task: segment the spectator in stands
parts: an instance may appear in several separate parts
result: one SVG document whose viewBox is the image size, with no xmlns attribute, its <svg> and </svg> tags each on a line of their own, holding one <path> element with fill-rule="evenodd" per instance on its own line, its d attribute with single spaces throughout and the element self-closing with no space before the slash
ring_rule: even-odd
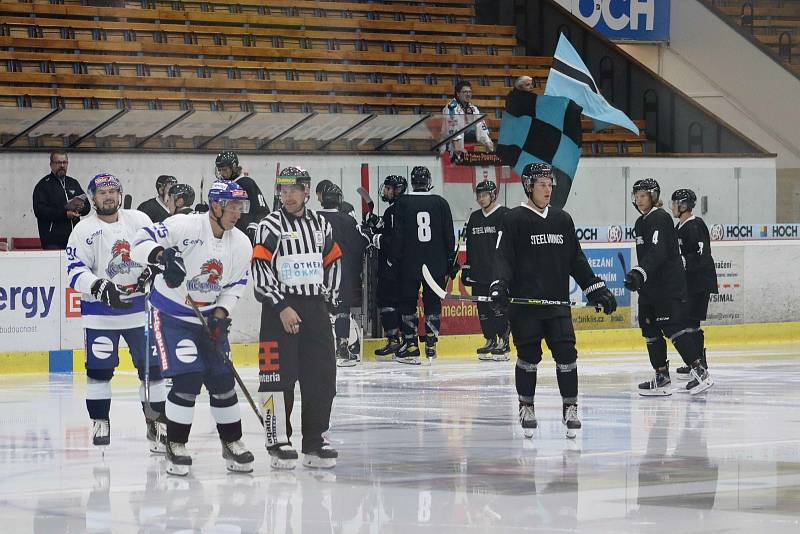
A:
<svg viewBox="0 0 800 534">
<path fill-rule="evenodd" d="M 476 106 L 471 103 L 472 91 L 470 81 L 459 81 L 455 87 L 455 96 L 443 109 L 444 120 L 443 129 L 443 134 L 450 135 L 460 130 L 473 119 L 469 115 L 477 115 L 481 114 Z M 493 151 L 494 147 L 484 120 L 480 120 L 465 131 L 452 138 L 448 145 L 450 154 L 460 154 L 466 151 L 465 144 L 481 143 L 489 152 Z"/>
<path fill-rule="evenodd" d="M 322 195 L 323 191 L 327 190 L 330 186 L 335 185 L 330 180 L 324 179 L 319 182 L 316 187 L 315 191 L 317 198 L 322 206 Z M 355 217 L 355 210 L 353 205 L 346 201 L 342 200 L 337 209 L 341 213 Z"/>
<path fill-rule="evenodd" d="M 50 154 L 50 163 L 51 173 L 41 179 L 34 188 L 33 195 L 33 209 L 37 219 L 40 241 L 43 249 L 65 249 L 70 235 L 75 225 L 80 221 L 80 217 L 89 214 L 90 206 L 85 194 L 78 181 L 67 175 L 68 163 L 68 156 L 66 152 L 57 150 Z"/>
<path fill-rule="evenodd" d="M 521 76 L 514 82 L 514 88 L 521 91 L 528 92 L 534 92 L 534 87 L 532 78 L 528 76 Z"/>
<path fill-rule="evenodd" d="M 167 175 L 160 175 L 156 181 L 157 196 L 150 199 L 140 204 L 136 209 L 148 215 L 154 223 L 162 222 L 172 214 L 168 205 L 168 196 L 170 187 L 178 183 L 177 179 L 173 176 Z"/>
</svg>

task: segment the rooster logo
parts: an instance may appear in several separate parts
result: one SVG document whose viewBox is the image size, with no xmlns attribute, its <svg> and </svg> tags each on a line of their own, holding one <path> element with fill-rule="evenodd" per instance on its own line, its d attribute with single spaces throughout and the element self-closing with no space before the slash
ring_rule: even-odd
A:
<svg viewBox="0 0 800 534">
<path fill-rule="evenodd" d="M 130 255 L 131 247 L 130 243 L 125 240 L 116 240 L 112 246 L 111 251 L 112 256 L 107 266 L 106 271 L 109 279 L 113 279 L 117 274 L 128 274 L 133 269 L 137 268 L 141 269 L 142 265 L 132 260 Z"/>
<path fill-rule="evenodd" d="M 186 286 L 189 291 L 218 293 L 221 289 L 221 281 L 223 273 L 223 265 L 221 261 L 217 259 L 210 259 L 201 266 L 200 273 L 187 282 Z"/>
</svg>

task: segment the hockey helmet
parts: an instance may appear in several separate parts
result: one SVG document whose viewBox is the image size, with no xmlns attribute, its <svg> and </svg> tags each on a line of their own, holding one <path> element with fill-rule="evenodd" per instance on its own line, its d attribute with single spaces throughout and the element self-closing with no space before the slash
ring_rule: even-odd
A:
<svg viewBox="0 0 800 534">
<path fill-rule="evenodd" d="M 286 185 L 301 185 L 305 188 L 307 192 L 310 190 L 311 177 L 307 171 L 298 167 L 289 166 L 281 170 L 276 178 L 275 189 L 276 194 L 279 193 L 281 186 Z"/>
<path fill-rule="evenodd" d="M 405 177 L 398 175 L 389 175 L 385 177 L 383 184 L 385 188 L 386 186 L 394 188 L 394 198 L 390 200 L 385 195 L 383 191 L 381 193 L 381 199 L 385 202 L 392 202 L 402 195 L 406 192 L 408 183 Z"/>
<path fill-rule="evenodd" d="M 239 176 L 241 172 L 241 168 L 239 164 L 238 156 L 233 151 L 223 151 L 215 158 L 215 176 L 219 179 L 233 179 Z M 227 167 L 231 169 L 231 175 L 227 178 L 223 178 L 221 174 L 221 169 Z"/>
<path fill-rule="evenodd" d="M 433 188 L 432 183 L 432 178 L 429 168 L 422 166 L 415 166 L 411 172 L 411 180 L 412 189 L 416 191 L 429 191 Z"/>
<path fill-rule="evenodd" d="M 554 177 L 553 169 L 550 165 L 543 163 L 532 163 L 526 165 L 523 170 L 521 177 L 521 182 L 526 193 L 526 194 L 530 194 L 534 185 L 538 179 L 547 177 L 551 178 L 554 188 L 556 184 L 555 175 Z"/>
<path fill-rule="evenodd" d="M 677 203 L 685 209 L 683 210 L 691 210 L 695 207 L 697 199 L 696 194 L 690 189 L 679 189 L 672 193 L 671 199 L 673 203 Z"/>
<path fill-rule="evenodd" d="M 170 187 L 169 191 L 169 195 L 176 200 L 180 198 L 184 200 L 184 206 L 190 206 L 194 203 L 195 199 L 195 191 L 190 185 L 186 184 L 179 183 Z"/>
<path fill-rule="evenodd" d="M 488 193 L 491 195 L 492 203 L 497 198 L 498 188 L 495 182 L 490 180 L 483 180 L 476 185 L 475 192 L 477 197 L 484 193 Z"/>
<path fill-rule="evenodd" d="M 117 177 L 109 173 L 101 173 L 94 176 L 90 181 L 87 187 L 88 194 L 91 198 L 95 209 L 98 215 L 112 215 L 117 212 L 122 205 L 122 201 L 123 187 Z M 110 189 L 118 191 L 119 195 L 119 200 L 116 206 L 111 209 L 104 209 L 95 202 L 94 202 L 98 189 Z"/>
<path fill-rule="evenodd" d="M 160 175 L 156 180 L 156 186 L 157 192 L 160 191 L 168 190 L 171 186 L 178 183 L 178 180 L 174 176 L 168 175 Z"/>
<path fill-rule="evenodd" d="M 657 181 L 651 178 L 645 178 L 636 181 L 633 185 L 631 196 L 633 204 L 636 208 L 635 198 L 636 192 L 649 192 L 653 206 L 657 205 L 660 195 L 660 187 Z"/>
<path fill-rule="evenodd" d="M 246 191 L 235 182 L 223 180 L 218 180 L 213 183 L 209 189 L 208 196 L 208 203 L 210 207 L 215 202 L 219 203 L 223 210 L 228 209 L 234 210 L 244 214 L 250 211 L 250 203 Z"/>
<path fill-rule="evenodd" d="M 339 186 L 331 182 L 326 180 L 327 183 L 320 189 L 319 187 L 317 192 L 321 194 L 321 201 L 322 207 L 326 209 L 337 208 L 339 207 L 343 199 L 343 192 Z"/>
</svg>

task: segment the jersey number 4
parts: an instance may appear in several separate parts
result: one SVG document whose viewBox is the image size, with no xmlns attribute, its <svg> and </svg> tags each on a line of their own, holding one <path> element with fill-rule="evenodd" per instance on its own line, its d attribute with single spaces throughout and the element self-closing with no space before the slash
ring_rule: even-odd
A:
<svg viewBox="0 0 800 534">
<path fill-rule="evenodd" d="M 422 212 L 418 212 L 416 217 L 417 221 L 418 241 L 421 242 L 429 242 L 432 236 L 430 224 L 431 220 L 429 212 L 424 211 Z"/>
</svg>

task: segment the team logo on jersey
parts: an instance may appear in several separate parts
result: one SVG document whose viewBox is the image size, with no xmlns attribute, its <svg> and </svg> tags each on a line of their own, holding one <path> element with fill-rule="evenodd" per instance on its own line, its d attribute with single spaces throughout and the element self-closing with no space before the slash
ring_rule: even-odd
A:
<svg viewBox="0 0 800 534">
<path fill-rule="evenodd" d="M 110 358 L 114 351 L 114 344 L 112 340 L 104 335 L 93 339 L 91 346 L 91 353 L 94 358 L 104 360 Z"/>
<path fill-rule="evenodd" d="M 142 268 L 142 265 L 132 260 L 130 256 L 131 250 L 131 246 L 129 242 L 125 240 L 116 240 L 112 246 L 111 251 L 112 257 L 107 266 L 106 271 L 107 275 L 111 279 L 118 274 L 127 274 L 131 272 L 131 269 L 138 268 Z"/>
<path fill-rule="evenodd" d="M 200 273 L 189 280 L 186 284 L 187 290 L 199 292 L 218 292 L 222 290 L 220 284 L 223 273 L 223 265 L 221 261 L 217 259 L 210 259 L 201 266 Z"/>
<path fill-rule="evenodd" d="M 711 239 L 716 241 L 718 240 L 722 240 L 724 236 L 724 227 L 720 224 L 714 224 L 710 230 L 710 235 Z"/>
</svg>

